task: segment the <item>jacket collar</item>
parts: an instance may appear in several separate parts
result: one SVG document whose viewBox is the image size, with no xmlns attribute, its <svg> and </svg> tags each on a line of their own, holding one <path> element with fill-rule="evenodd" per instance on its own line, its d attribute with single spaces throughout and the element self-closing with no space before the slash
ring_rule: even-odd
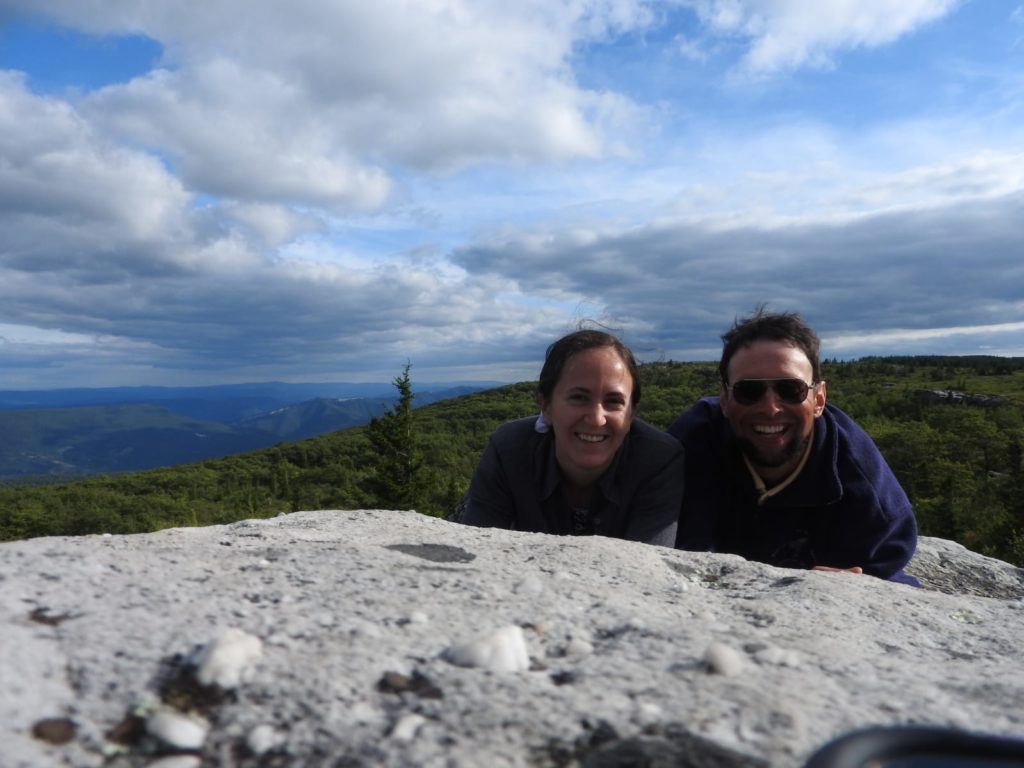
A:
<svg viewBox="0 0 1024 768">
<path fill-rule="evenodd" d="M 827 404 L 823 414 L 815 420 L 810 451 L 802 468 L 786 487 L 765 499 L 764 506 L 770 506 L 774 498 L 788 506 L 817 506 L 834 503 L 841 499 L 843 491 L 837 468 L 838 450 L 838 428 Z M 744 475 L 749 476 L 749 471 L 738 446 L 732 438 L 732 433 L 727 421 L 723 419 L 735 454 Z"/>
<path fill-rule="evenodd" d="M 538 485 L 541 501 L 546 501 L 556 492 L 562 480 L 562 474 L 556 458 L 553 432 L 549 430 L 542 432 L 535 430 L 534 468 L 535 476 L 541 479 Z M 633 430 L 632 425 L 630 430 L 609 466 L 597 481 L 597 488 L 606 501 L 616 505 L 620 504 L 619 486 L 615 481 L 620 464 L 631 449 L 631 437 Z"/>
</svg>

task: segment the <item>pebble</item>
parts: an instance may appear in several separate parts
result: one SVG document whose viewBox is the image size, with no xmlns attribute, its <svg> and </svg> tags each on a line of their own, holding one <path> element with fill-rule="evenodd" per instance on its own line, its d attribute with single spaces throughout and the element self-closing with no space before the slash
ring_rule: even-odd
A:
<svg viewBox="0 0 1024 768">
<path fill-rule="evenodd" d="M 265 724 L 254 727 L 247 736 L 246 743 L 249 749 L 256 755 L 261 755 L 283 745 L 285 741 L 285 736 L 269 725 Z"/>
<path fill-rule="evenodd" d="M 201 764 L 201 757 L 194 755 L 174 755 L 161 758 L 153 762 L 147 764 L 146 768 L 200 768 Z"/>
<path fill-rule="evenodd" d="M 565 650 L 567 655 L 572 656 L 585 656 L 591 654 L 594 649 L 593 645 L 587 641 L 582 639 L 573 638 L 568 643 Z"/>
<path fill-rule="evenodd" d="M 260 639 L 240 629 L 228 627 L 215 640 L 204 647 L 198 659 L 197 680 L 203 685 L 216 685 L 224 689 L 235 689 L 248 675 L 254 665 L 262 655 L 262 643 Z"/>
<path fill-rule="evenodd" d="M 146 721 L 146 728 L 149 733 L 171 747 L 184 750 L 198 749 L 202 747 L 210 728 L 209 723 L 202 718 L 189 716 L 167 708 L 163 708 L 153 713 Z"/>
<path fill-rule="evenodd" d="M 664 713 L 661 707 L 656 704 L 649 702 L 638 702 L 634 718 L 637 723 L 644 727 L 657 724 L 664 720 Z"/>
<path fill-rule="evenodd" d="M 457 665 L 467 667 L 479 667 L 498 672 L 512 672 L 525 671 L 530 668 L 530 660 L 524 635 L 521 627 L 514 625 L 499 628 L 490 634 L 465 643 L 452 646 L 446 652 L 447 659 Z"/>
<path fill-rule="evenodd" d="M 712 641 L 704 652 L 704 660 L 712 672 L 726 676 L 736 676 L 743 671 L 744 664 L 742 654 L 735 649 L 719 641 Z"/>
<path fill-rule="evenodd" d="M 426 718 L 420 715 L 413 713 L 408 713 L 399 719 L 391 733 L 391 737 L 399 741 L 409 741 L 413 739 L 421 726 L 426 722 Z"/>
<path fill-rule="evenodd" d="M 74 740 L 77 728 L 74 722 L 68 718 L 48 718 L 36 722 L 32 729 L 32 735 L 36 738 L 53 745 L 62 745 Z"/>
</svg>

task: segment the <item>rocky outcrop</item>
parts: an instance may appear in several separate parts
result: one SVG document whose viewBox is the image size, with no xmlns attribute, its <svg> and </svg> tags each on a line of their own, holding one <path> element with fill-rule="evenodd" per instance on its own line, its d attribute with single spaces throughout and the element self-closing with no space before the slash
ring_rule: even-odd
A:
<svg viewBox="0 0 1024 768">
<path fill-rule="evenodd" d="M 957 595 L 971 595 L 1012 600 L 1024 600 L 1024 569 L 1014 567 L 997 559 L 985 557 L 971 551 L 958 543 L 938 538 L 922 537 L 917 553 L 906 570 L 916 576 L 926 589 Z"/>
<path fill-rule="evenodd" d="M 914 391 L 914 398 L 929 405 L 945 404 L 964 405 L 969 405 L 994 408 L 1008 403 L 1010 399 L 1004 396 L 960 392 L 953 390 L 932 390 L 920 389 Z"/>
<path fill-rule="evenodd" d="M 407 511 L 302 512 L 268 520 L 140 535 L 37 539 L 0 545 L 0 733 L 4 766 L 164 766 L 624 766 L 629 765 L 800 766 L 816 748 L 839 734 L 871 724 L 928 724 L 993 734 L 1024 735 L 1024 580 L 1021 570 L 938 539 L 924 539 L 911 569 L 928 588 L 916 589 L 863 576 L 778 569 L 727 555 L 682 552 L 604 538 L 568 538 L 471 528 Z"/>
</svg>

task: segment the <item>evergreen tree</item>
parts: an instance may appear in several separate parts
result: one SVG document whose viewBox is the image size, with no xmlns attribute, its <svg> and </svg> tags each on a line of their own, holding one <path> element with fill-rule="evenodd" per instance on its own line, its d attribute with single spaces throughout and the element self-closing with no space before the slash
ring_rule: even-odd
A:
<svg viewBox="0 0 1024 768">
<path fill-rule="evenodd" d="M 413 403 L 414 395 L 409 374 L 410 365 L 407 361 L 401 375 L 392 380 L 399 394 L 397 403 L 380 417 L 371 419 L 367 431 L 374 455 L 370 484 L 379 506 L 402 509 L 415 509 L 420 505 L 423 488 L 423 459 L 418 444 Z"/>
</svg>

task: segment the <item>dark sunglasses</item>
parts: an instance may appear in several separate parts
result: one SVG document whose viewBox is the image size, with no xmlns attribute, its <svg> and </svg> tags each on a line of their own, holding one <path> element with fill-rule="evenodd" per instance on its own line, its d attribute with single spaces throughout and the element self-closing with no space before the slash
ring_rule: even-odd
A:
<svg viewBox="0 0 1024 768">
<path fill-rule="evenodd" d="M 753 405 L 760 401 L 770 387 L 782 402 L 792 405 L 803 403 L 806 399 L 809 391 L 816 385 L 810 385 L 798 378 L 781 378 L 779 379 L 741 379 L 727 386 L 734 400 L 742 405 Z"/>
</svg>

